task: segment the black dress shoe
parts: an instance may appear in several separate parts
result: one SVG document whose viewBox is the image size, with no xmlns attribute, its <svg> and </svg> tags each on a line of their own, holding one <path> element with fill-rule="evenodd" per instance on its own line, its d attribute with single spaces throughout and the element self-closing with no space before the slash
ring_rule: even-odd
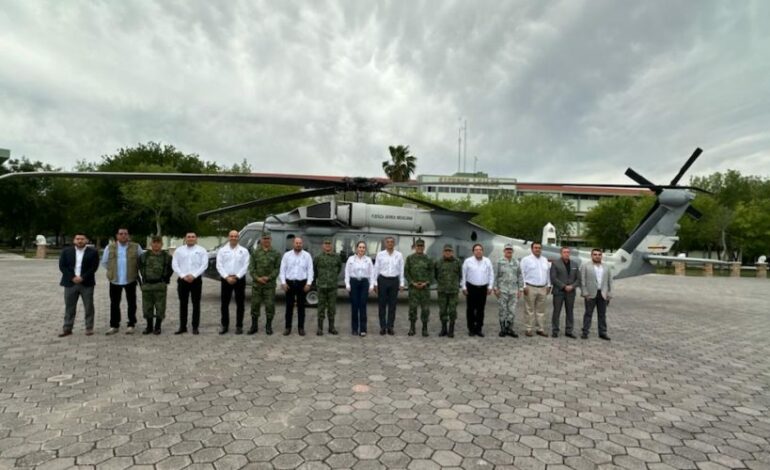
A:
<svg viewBox="0 0 770 470">
<path fill-rule="evenodd" d="M 605 335 L 599 335 L 599 338 L 603 340 L 610 341 L 610 337 L 608 335 L 604 334 Z"/>
<path fill-rule="evenodd" d="M 287 336 L 291 333 L 291 329 L 289 328 L 285 328 L 283 332 L 283 336 Z"/>
<path fill-rule="evenodd" d="M 573 339 L 576 339 L 576 336 L 572 333 L 566 333 L 565 336 Z"/>
<path fill-rule="evenodd" d="M 305 336 L 305 332 L 304 328 L 299 328 L 298 330 L 298 334 L 301 336 Z"/>
<path fill-rule="evenodd" d="M 174 335 L 178 335 L 187 333 L 187 329 L 185 328 L 181 328 L 174 332 Z"/>
<path fill-rule="evenodd" d="M 558 338 L 559 334 L 554 332 L 555 333 L 552 333 L 551 337 L 554 338 Z"/>
<path fill-rule="evenodd" d="M 235 333 L 236 335 L 240 335 L 243 334 L 243 327 L 236 327 Z"/>
<path fill-rule="evenodd" d="M 386 330 L 385 328 L 381 328 L 379 333 L 380 335 L 384 335 L 386 334 Z"/>
<path fill-rule="evenodd" d="M 394 329 L 392 328 L 388 328 L 387 330 L 387 334 L 392 336 L 393 334 L 394 336 Z"/>
<path fill-rule="evenodd" d="M 192 334 L 195 335 L 199 335 L 199 329 L 197 328 L 193 328 L 192 330 Z"/>
<path fill-rule="evenodd" d="M 223 335 L 227 333 L 228 332 L 228 328 L 226 327 L 220 327 L 219 332 L 220 335 Z"/>
<path fill-rule="evenodd" d="M 510 331 L 509 333 L 509 337 L 510 336 L 514 338 L 518 338 L 519 337 L 518 333 L 517 333 L 514 331 Z"/>
<path fill-rule="evenodd" d="M 479 330 L 476 332 L 476 336 L 480 337 L 484 337 L 485 336 L 481 330 Z"/>
<path fill-rule="evenodd" d="M 65 330 L 58 334 L 58 337 L 66 337 L 72 335 L 72 331 L 70 330 Z"/>
</svg>

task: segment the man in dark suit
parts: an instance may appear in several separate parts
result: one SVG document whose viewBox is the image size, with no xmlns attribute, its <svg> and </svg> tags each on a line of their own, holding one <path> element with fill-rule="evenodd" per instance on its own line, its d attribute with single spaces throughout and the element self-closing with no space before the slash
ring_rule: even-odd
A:
<svg viewBox="0 0 770 470">
<path fill-rule="evenodd" d="M 93 334 L 94 322 L 94 308 L 93 297 L 95 282 L 95 274 L 99 265 L 99 257 L 96 249 L 86 246 L 86 236 L 81 233 L 75 233 L 73 241 L 73 245 L 62 250 L 59 261 L 59 268 L 62 274 L 60 285 L 64 287 L 65 312 L 63 330 L 58 336 L 63 337 L 71 335 L 74 323 L 78 298 L 82 297 L 85 310 L 85 334 L 89 336 Z"/>
<path fill-rule="evenodd" d="M 553 289 L 552 337 L 556 338 L 559 334 L 560 314 L 563 304 L 565 309 L 566 315 L 565 336 L 575 339 L 577 337 L 573 334 L 574 318 L 574 304 L 576 296 L 576 289 L 580 284 L 579 270 L 577 264 L 570 261 L 570 249 L 567 247 L 562 247 L 560 253 L 560 258 L 552 263 L 550 270 L 550 276 Z"/>
</svg>

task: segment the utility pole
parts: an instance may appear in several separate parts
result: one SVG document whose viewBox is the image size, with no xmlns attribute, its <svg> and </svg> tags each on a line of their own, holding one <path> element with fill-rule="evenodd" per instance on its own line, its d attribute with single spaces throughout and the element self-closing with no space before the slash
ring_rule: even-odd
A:
<svg viewBox="0 0 770 470">
<path fill-rule="evenodd" d="M 473 169 L 474 175 L 477 171 L 477 167 L 478 157 L 476 156 L 474 156 L 474 164 Z"/>
<path fill-rule="evenodd" d="M 457 172 L 459 173 L 461 170 L 461 151 L 462 133 L 462 129 L 460 126 L 458 129 L 458 163 Z"/>
<path fill-rule="evenodd" d="M 464 120 L 463 131 L 463 172 L 466 172 L 467 156 L 467 119 Z"/>
</svg>

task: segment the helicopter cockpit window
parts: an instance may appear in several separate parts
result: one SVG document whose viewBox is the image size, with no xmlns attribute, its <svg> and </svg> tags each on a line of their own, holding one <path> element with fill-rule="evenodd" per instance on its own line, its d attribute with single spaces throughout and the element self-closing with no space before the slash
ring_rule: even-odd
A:
<svg viewBox="0 0 770 470">
<path fill-rule="evenodd" d="M 257 241 L 259 233 L 258 231 L 253 229 L 248 229 L 250 230 L 246 230 L 240 234 L 239 244 L 247 249 L 251 249 L 255 246 L 255 242 Z"/>
<path fill-rule="evenodd" d="M 339 253 L 342 260 L 346 261 L 348 257 L 355 253 L 355 245 L 358 240 L 351 237 L 338 237 L 335 242 L 335 252 Z"/>
</svg>

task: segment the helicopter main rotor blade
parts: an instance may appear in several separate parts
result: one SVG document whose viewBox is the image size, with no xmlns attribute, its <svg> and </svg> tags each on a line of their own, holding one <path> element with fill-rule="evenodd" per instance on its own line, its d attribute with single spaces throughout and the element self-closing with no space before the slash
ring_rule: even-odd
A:
<svg viewBox="0 0 770 470">
<path fill-rule="evenodd" d="M 673 185 L 677 185 L 680 180 L 685 173 L 700 155 L 703 152 L 701 148 L 696 148 L 694 152 L 680 169 L 678 173 L 672 180 L 670 184 Z"/>
<path fill-rule="evenodd" d="M 653 190 L 659 195 L 660 190 L 658 185 L 656 185 L 641 175 L 631 168 L 627 168 L 625 175 L 637 182 L 641 186 L 647 187 Z"/>
<path fill-rule="evenodd" d="M 0 179 L 24 177 L 47 177 L 89 179 L 136 180 L 181 181 L 245 184 L 268 184 L 297 186 L 311 188 L 320 188 L 335 187 L 339 190 L 356 191 L 375 191 L 388 183 L 384 180 L 374 178 L 354 177 L 316 176 L 250 173 L 237 174 L 229 173 L 164 173 L 142 172 L 68 172 L 43 171 L 39 172 L 26 172 L 10 173 L 0 176 Z"/>
<path fill-rule="evenodd" d="M 391 196 L 402 198 L 435 210 L 450 211 L 450 209 L 434 203 L 420 199 L 412 197 L 397 193 L 390 192 L 382 189 L 381 188 L 378 192 L 390 195 Z"/>
<path fill-rule="evenodd" d="M 320 196 L 336 194 L 338 190 L 332 186 L 327 188 L 323 188 L 304 191 L 251 201 L 211 210 L 197 214 L 198 218 L 202 220 L 207 218 L 212 215 L 235 211 L 263 205 L 267 205 Z"/>
</svg>

